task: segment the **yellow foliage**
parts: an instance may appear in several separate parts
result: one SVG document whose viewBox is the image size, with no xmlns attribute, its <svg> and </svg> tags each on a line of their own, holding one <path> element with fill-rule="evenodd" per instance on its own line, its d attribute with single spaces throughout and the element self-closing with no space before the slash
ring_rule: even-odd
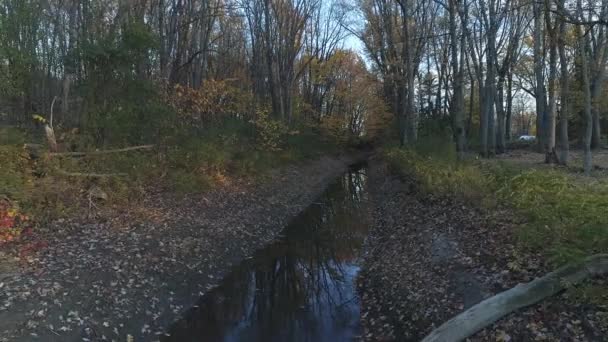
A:
<svg viewBox="0 0 608 342">
<path fill-rule="evenodd" d="M 38 121 L 42 123 L 46 123 L 46 119 L 40 115 L 36 114 L 32 116 L 35 121 Z"/>
<path fill-rule="evenodd" d="M 257 136 L 261 147 L 268 150 L 275 151 L 280 150 L 283 142 L 283 138 L 288 134 L 292 135 L 297 134 L 289 131 L 287 126 L 280 121 L 270 118 L 268 111 L 261 110 L 256 113 L 255 125 L 257 129 Z"/>
<path fill-rule="evenodd" d="M 198 89 L 183 86 L 178 84 L 169 93 L 167 97 L 167 102 L 177 111 L 184 123 L 194 126 L 198 126 L 210 122 L 216 122 L 226 117 L 246 114 L 250 100 L 249 95 L 240 89 L 230 85 L 228 81 L 211 79 L 205 81 L 204 85 Z"/>
</svg>

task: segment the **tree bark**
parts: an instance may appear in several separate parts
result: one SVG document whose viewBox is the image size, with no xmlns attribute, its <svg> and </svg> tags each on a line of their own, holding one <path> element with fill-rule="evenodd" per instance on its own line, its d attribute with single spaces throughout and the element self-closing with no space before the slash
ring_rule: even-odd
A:
<svg viewBox="0 0 608 342">
<path fill-rule="evenodd" d="M 593 126 L 592 119 L 591 89 L 589 73 L 588 59 L 589 57 L 588 53 L 590 46 L 588 35 L 583 35 L 582 31 L 580 26 L 577 26 L 577 36 L 579 43 L 579 54 L 581 62 L 582 75 L 584 108 L 583 113 L 585 128 L 583 135 L 583 147 L 584 151 L 583 168 L 586 175 L 590 175 L 592 167 L 592 159 L 591 148 L 592 130 Z M 582 0 L 577 1 L 578 14 L 580 19 L 584 19 L 582 5 Z"/>
<path fill-rule="evenodd" d="M 565 48 L 566 22 L 561 18 L 559 25 L 559 33 L 557 42 L 560 59 L 560 109 L 559 132 L 559 157 L 558 159 L 560 164 L 567 165 L 569 157 L 569 138 L 568 134 L 569 104 L 569 86 L 568 63 Z M 560 0 L 560 6 L 563 7 L 565 0 Z"/>
<path fill-rule="evenodd" d="M 548 107 L 546 113 L 544 129 L 544 141 L 545 163 L 552 163 L 556 161 L 555 149 L 556 133 L 556 128 L 557 96 L 556 90 L 557 68 L 557 43 L 556 30 L 552 26 L 548 8 L 545 14 L 547 31 L 549 31 L 549 69 L 548 92 Z"/>
<path fill-rule="evenodd" d="M 536 135 L 538 146 L 541 150 L 544 145 L 544 127 L 545 119 L 546 97 L 546 90 L 544 86 L 544 74 L 543 76 L 544 62 L 542 56 L 542 15 L 539 2 L 533 0 L 534 29 L 533 36 L 533 48 L 534 70 L 536 85 L 535 84 L 536 119 Z"/>
<path fill-rule="evenodd" d="M 410 4 L 408 0 L 404 0 L 400 3 L 402 8 L 403 18 L 403 28 L 404 42 L 403 46 L 405 83 L 404 101 L 405 121 L 406 126 L 404 134 L 407 136 L 404 140 L 406 144 L 414 144 L 417 140 L 417 123 L 418 123 L 416 110 L 414 104 L 415 89 L 414 88 L 415 73 L 414 66 L 414 48 L 410 24 L 412 20 L 410 12 Z"/>
<path fill-rule="evenodd" d="M 463 33 L 460 40 L 460 64 L 458 59 L 459 51 L 458 47 L 457 24 L 457 8 L 458 4 L 457 0 L 449 0 L 449 27 L 451 42 L 451 63 L 454 83 L 453 87 L 454 91 L 450 110 L 452 119 L 458 159 L 463 161 L 464 157 L 466 139 L 464 123 L 464 93 L 463 89 L 464 85 L 464 49 L 465 39 Z"/>
<path fill-rule="evenodd" d="M 504 77 L 501 76 L 498 82 L 496 94 L 496 99 L 495 103 L 497 116 L 496 134 L 495 138 L 496 142 L 496 153 L 501 154 L 506 152 L 505 131 L 505 120 L 504 95 Z"/>
<path fill-rule="evenodd" d="M 507 98 L 506 113 L 505 134 L 507 142 L 510 142 L 512 139 L 512 120 L 513 98 L 513 75 L 512 68 L 509 68 L 508 72 L 507 81 Z"/>
<path fill-rule="evenodd" d="M 433 331 L 421 341 L 425 342 L 445 342 L 462 341 L 508 314 L 514 311 L 534 304 L 548 297 L 558 293 L 570 286 L 578 284 L 590 277 L 608 274 L 608 254 L 599 254 L 587 258 L 581 263 L 567 265 L 531 282 L 524 284 L 520 284 L 511 289 L 498 294 L 483 301 L 451 319 Z"/>
</svg>

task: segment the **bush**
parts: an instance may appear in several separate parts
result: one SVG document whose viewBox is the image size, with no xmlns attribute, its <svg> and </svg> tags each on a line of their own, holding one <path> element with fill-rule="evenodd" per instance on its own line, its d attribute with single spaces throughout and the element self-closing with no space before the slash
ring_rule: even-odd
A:
<svg viewBox="0 0 608 342">
<path fill-rule="evenodd" d="M 27 226 L 29 219 L 26 215 L 22 214 L 19 208 L 5 198 L 0 198 L 0 245 L 6 242 L 12 241 L 20 236 L 24 228 Z"/>
<path fill-rule="evenodd" d="M 419 185 L 419 189 L 426 193 L 434 193 L 442 195 L 454 195 L 466 200 L 480 201 L 485 198 L 489 187 L 493 186 L 491 178 L 479 168 L 472 164 L 466 163 L 452 163 L 438 157 L 428 156 L 423 156 L 413 150 L 402 150 L 397 148 L 393 148 L 385 152 L 385 156 L 388 161 L 391 169 L 414 178 Z"/>
<path fill-rule="evenodd" d="M 5 127 L 0 126 L 0 145 L 11 145 L 15 146 L 22 145 L 26 142 L 26 134 L 22 130 L 15 127 L 7 126 L 3 126 Z"/>
<path fill-rule="evenodd" d="M 0 159 L 2 162 L 2 167 L 0 167 L 0 195 L 4 195 L 16 199 L 22 198 L 24 193 L 27 191 L 28 183 L 31 182 L 27 174 L 29 168 L 23 151 L 21 147 L 0 145 Z"/>
</svg>

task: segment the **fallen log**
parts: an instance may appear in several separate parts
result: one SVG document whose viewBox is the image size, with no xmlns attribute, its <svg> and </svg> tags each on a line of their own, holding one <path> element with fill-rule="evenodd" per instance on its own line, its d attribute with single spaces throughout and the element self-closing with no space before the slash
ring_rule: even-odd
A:
<svg viewBox="0 0 608 342">
<path fill-rule="evenodd" d="M 146 150 L 153 149 L 155 145 L 143 145 L 139 146 L 136 146 L 118 149 L 106 150 L 95 151 L 85 152 L 54 152 L 48 154 L 52 157 L 54 156 L 58 156 L 77 157 L 93 155 L 99 155 L 126 152 L 140 150 Z"/>
<path fill-rule="evenodd" d="M 588 257 L 581 262 L 564 266 L 542 277 L 525 284 L 520 284 L 511 289 L 498 294 L 483 301 L 454 317 L 433 331 L 421 341 L 425 342 L 445 342 L 462 341 L 495 322 L 504 316 L 516 310 L 532 305 L 569 287 L 580 283 L 590 277 L 608 274 L 608 254 L 598 254 Z"/>
<path fill-rule="evenodd" d="M 126 173 L 88 173 L 70 172 L 59 169 L 54 170 L 59 174 L 64 176 L 73 177 L 97 178 L 117 177 L 121 177 L 128 176 L 128 174 Z"/>
</svg>

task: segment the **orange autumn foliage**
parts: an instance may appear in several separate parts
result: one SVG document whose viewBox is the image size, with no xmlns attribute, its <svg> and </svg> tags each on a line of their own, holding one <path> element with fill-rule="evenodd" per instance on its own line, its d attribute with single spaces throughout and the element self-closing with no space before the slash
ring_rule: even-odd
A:
<svg viewBox="0 0 608 342">
<path fill-rule="evenodd" d="M 0 199 L 0 244 L 12 241 L 19 237 L 26 223 L 28 222 L 29 218 L 21 213 L 18 208 L 5 199 Z"/>
<path fill-rule="evenodd" d="M 250 103 L 250 96 L 244 91 L 232 85 L 230 81 L 226 80 L 215 80 L 211 79 L 205 81 L 202 87 L 198 89 L 188 87 L 177 84 L 167 93 L 167 101 L 180 117 L 181 123 L 192 126 L 197 127 L 212 123 L 216 123 L 228 117 L 245 117 L 248 113 L 248 103 Z"/>
</svg>

